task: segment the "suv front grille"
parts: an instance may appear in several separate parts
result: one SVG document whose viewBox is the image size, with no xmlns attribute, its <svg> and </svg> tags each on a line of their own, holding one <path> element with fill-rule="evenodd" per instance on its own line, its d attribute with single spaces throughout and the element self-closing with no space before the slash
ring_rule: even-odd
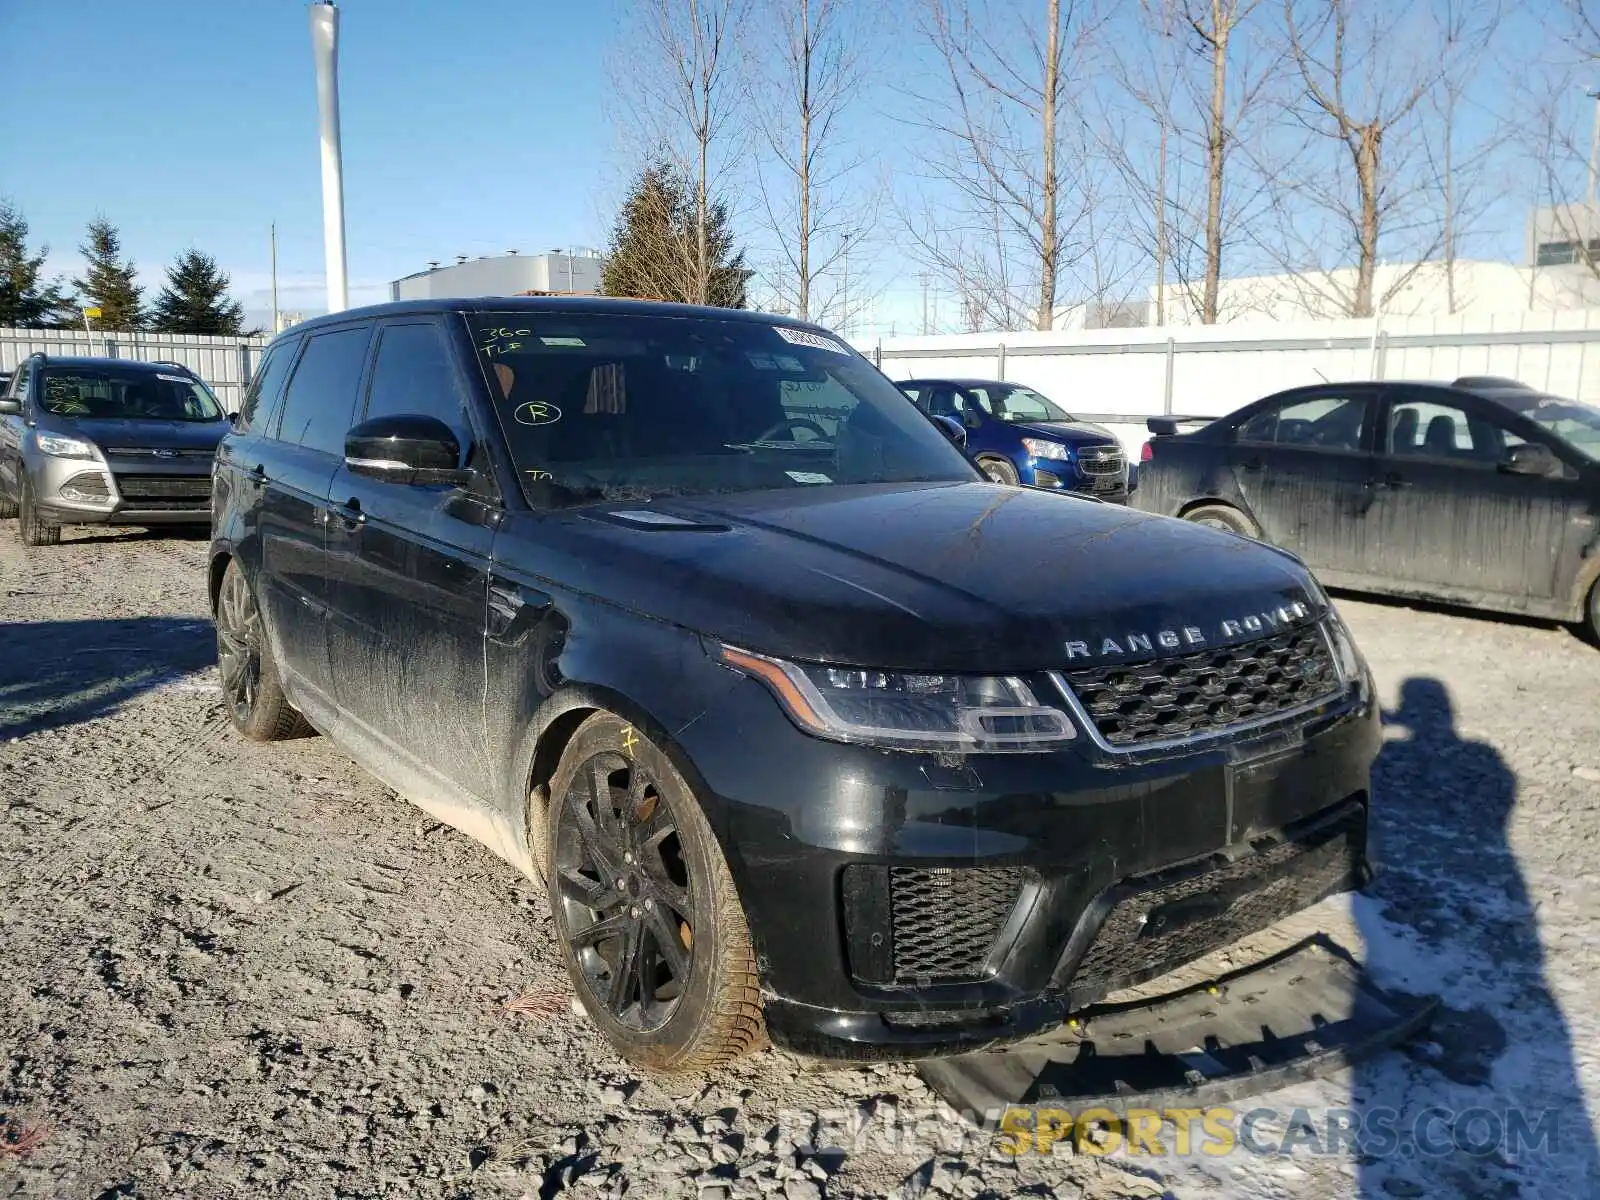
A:
<svg viewBox="0 0 1600 1200">
<path fill-rule="evenodd" d="M 1086 447 L 1078 452 L 1078 460 L 1081 471 L 1086 475 L 1093 476 L 1119 474 L 1125 465 L 1125 455 L 1120 447 L 1110 446 Z"/>
<path fill-rule="evenodd" d="M 1135 748 L 1141 744 L 1225 731 L 1234 726 L 1254 723 L 1332 696 L 1338 690 L 1339 678 L 1326 638 L 1315 623 L 1243 644 L 1141 663 L 1100 666 L 1060 673 L 1060 679 L 1070 688 L 1106 743 L 1117 748 Z"/>
<path fill-rule="evenodd" d="M 212 488 L 212 481 L 208 475 L 169 476 L 139 475 L 116 475 L 117 488 L 124 499 L 173 499 L 204 500 L 209 504 Z"/>
<path fill-rule="evenodd" d="M 1298 832 L 1286 829 L 1281 840 L 1261 839 L 1247 855 L 1230 861 L 1214 859 L 1128 880 L 1109 891 L 1106 914 L 1067 982 L 1067 1002 L 1074 1009 L 1093 1003 L 1114 990 L 1149 980 L 1260 930 L 1332 894 L 1361 885 L 1361 850 L 1365 843 L 1366 807 L 1358 798 L 1312 820 Z"/>
<path fill-rule="evenodd" d="M 149 447 L 108 446 L 106 450 L 107 455 L 123 457 L 182 458 L 197 458 L 212 459 L 216 453 L 213 449 L 184 448 L 180 449 Z"/>
<path fill-rule="evenodd" d="M 1028 873 L 1021 867 L 976 868 L 920 867 L 891 867 L 889 872 L 893 970 L 896 983 L 947 982 L 979 978 L 991 947 L 1014 907 Z"/>
</svg>

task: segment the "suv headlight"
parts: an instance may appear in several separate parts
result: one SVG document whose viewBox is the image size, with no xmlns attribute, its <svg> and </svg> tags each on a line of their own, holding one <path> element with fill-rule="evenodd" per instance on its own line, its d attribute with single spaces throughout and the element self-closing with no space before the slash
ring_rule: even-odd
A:
<svg viewBox="0 0 1600 1200">
<path fill-rule="evenodd" d="M 1367 681 L 1367 668 L 1349 630 L 1335 610 L 1330 607 L 1324 618 L 1324 626 L 1334 653 L 1335 661 L 1343 682 L 1346 686 L 1359 685 L 1365 690 Z"/>
<path fill-rule="evenodd" d="M 1026 683 L 1018 677 L 904 673 L 784 661 L 725 646 L 720 651 L 724 663 L 764 682 L 798 725 L 814 735 L 838 741 L 905 750 L 972 753 L 1045 752 L 1075 740 L 1076 731 L 1065 711 L 1040 703 Z"/>
<path fill-rule="evenodd" d="M 57 434 L 36 432 L 34 440 L 39 450 L 46 455 L 59 458 L 96 460 L 100 456 L 94 443 L 79 438 Z"/>
<path fill-rule="evenodd" d="M 1022 438 L 1022 444 L 1029 454 L 1035 458 L 1065 460 L 1069 459 L 1071 452 L 1069 447 L 1057 442 L 1032 438 Z"/>
</svg>

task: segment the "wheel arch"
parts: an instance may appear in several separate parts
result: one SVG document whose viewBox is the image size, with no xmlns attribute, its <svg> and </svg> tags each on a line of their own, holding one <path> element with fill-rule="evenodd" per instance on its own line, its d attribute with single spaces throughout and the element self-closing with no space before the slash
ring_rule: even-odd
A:
<svg viewBox="0 0 1600 1200">
<path fill-rule="evenodd" d="M 535 713 L 517 761 L 521 765 L 513 777 L 520 780 L 523 832 L 536 865 L 543 871 L 542 846 L 538 836 L 550 798 L 548 788 L 577 730 L 596 713 L 609 713 L 632 725 L 660 749 L 689 786 L 725 855 L 731 850 L 727 843 L 725 815 L 706 804 L 707 797 L 714 794 L 670 730 L 647 706 L 617 689 L 599 684 L 575 682 L 565 685 L 545 701 Z"/>
<path fill-rule="evenodd" d="M 228 566 L 235 557 L 230 549 L 223 548 L 212 553 L 208 568 L 208 599 L 211 613 L 215 617 L 222 581 Z"/>
</svg>

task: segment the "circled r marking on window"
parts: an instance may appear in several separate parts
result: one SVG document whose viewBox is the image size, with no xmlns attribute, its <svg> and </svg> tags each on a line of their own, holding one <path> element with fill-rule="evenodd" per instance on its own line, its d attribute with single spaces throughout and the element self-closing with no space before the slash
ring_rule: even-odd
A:
<svg viewBox="0 0 1600 1200">
<path fill-rule="evenodd" d="M 555 405 L 542 402 L 531 401 L 520 404 L 513 412 L 513 418 L 519 425 L 536 426 L 553 423 L 560 420 L 562 416 L 562 410 Z"/>
</svg>

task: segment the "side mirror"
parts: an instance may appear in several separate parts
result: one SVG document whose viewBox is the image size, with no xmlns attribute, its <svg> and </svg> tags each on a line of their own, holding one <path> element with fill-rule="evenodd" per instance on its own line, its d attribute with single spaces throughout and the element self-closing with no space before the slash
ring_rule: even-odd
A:
<svg viewBox="0 0 1600 1200">
<path fill-rule="evenodd" d="M 0 415 L 18 415 L 21 411 L 21 405 L 20 400 L 13 398 L 0 398 Z"/>
<path fill-rule="evenodd" d="M 967 443 L 967 432 L 961 421 L 952 416 L 944 415 L 935 415 L 930 418 L 937 426 L 956 446 L 964 451 Z"/>
<path fill-rule="evenodd" d="M 354 427 L 347 433 L 345 443 L 345 464 L 353 473 L 368 478 L 409 485 L 462 485 L 472 480 L 472 472 L 458 469 L 460 446 L 455 434 L 442 421 L 430 416 L 407 414 L 375 418 Z"/>
<path fill-rule="evenodd" d="M 1524 443 L 1512 447 L 1501 466 L 1505 473 L 1539 477 L 1546 477 L 1559 473 L 1561 464 L 1548 446 L 1538 443 Z"/>
<path fill-rule="evenodd" d="M 232 411 L 227 414 L 227 420 L 231 427 L 235 429 L 239 428 L 240 413 L 237 411 Z"/>
</svg>

